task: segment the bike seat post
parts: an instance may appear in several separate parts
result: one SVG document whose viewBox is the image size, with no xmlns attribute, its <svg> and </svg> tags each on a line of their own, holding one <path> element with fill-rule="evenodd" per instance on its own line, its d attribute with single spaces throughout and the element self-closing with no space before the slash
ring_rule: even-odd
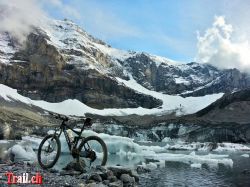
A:
<svg viewBox="0 0 250 187">
<path fill-rule="evenodd" d="M 84 130 L 84 123 L 83 126 L 81 127 L 80 136 Z"/>
</svg>

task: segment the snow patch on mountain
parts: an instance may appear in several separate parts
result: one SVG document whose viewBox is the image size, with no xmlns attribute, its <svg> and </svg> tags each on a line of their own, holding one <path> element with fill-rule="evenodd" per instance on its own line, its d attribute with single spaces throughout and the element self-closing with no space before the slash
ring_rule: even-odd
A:
<svg viewBox="0 0 250 187">
<path fill-rule="evenodd" d="M 164 94 L 154 91 L 149 90 L 139 84 L 130 76 L 130 80 L 124 80 L 117 77 L 116 79 L 123 84 L 128 87 L 144 94 L 153 96 L 154 97 L 163 101 L 163 105 L 159 108 L 151 109 L 147 109 L 150 110 L 153 114 L 157 114 L 163 113 L 161 114 L 167 113 L 176 112 L 177 115 L 189 114 L 194 113 L 204 108 L 210 104 L 223 96 L 223 93 L 208 95 L 200 97 L 188 97 L 184 98 L 180 96 L 168 95 Z"/>
<path fill-rule="evenodd" d="M 178 84 L 182 84 L 189 85 L 190 83 L 190 82 L 182 77 L 176 77 L 174 78 L 177 85 Z"/>
<path fill-rule="evenodd" d="M 92 108 L 79 101 L 75 99 L 69 99 L 59 103 L 51 103 L 43 101 L 32 100 L 17 93 L 17 90 L 8 87 L 4 85 L 0 84 L 0 97 L 4 98 L 7 101 L 13 101 L 17 100 L 30 105 L 34 105 L 42 108 L 46 110 L 63 114 L 68 115 L 72 115 L 83 116 L 88 113 L 96 114 L 106 116 L 110 115 L 121 116 L 133 114 L 143 115 L 150 114 L 166 114 L 176 112 L 177 115 L 190 114 L 196 112 L 210 104 L 222 96 L 224 94 L 218 94 L 208 95 L 201 97 L 190 97 L 184 98 L 177 96 L 167 95 L 146 89 L 139 84 L 132 78 L 128 81 L 118 78 L 117 79 L 120 83 L 135 90 L 145 94 L 150 95 L 154 97 L 163 101 L 163 105 L 161 107 L 150 109 L 140 107 L 136 108 L 126 108 L 118 109 L 120 108 L 104 109 L 101 110 Z"/>
<path fill-rule="evenodd" d="M 3 63 L 8 64 L 10 60 L 13 56 L 14 54 L 17 50 L 17 49 L 14 45 L 10 43 L 11 39 L 9 34 L 7 33 L 0 33 L 0 63 Z"/>
</svg>

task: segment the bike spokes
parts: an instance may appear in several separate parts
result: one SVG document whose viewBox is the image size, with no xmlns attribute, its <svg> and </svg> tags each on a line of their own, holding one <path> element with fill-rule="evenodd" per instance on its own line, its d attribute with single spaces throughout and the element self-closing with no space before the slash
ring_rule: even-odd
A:
<svg viewBox="0 0 250 187">
<path fill-rule="evenodd" d="M 58 147 L 55 139 L 51 138 L 52 139 L 49 139 L 45 142 L 41 152 L 41 161 L 46 165 L 50 165 L 55 159 L 58 149 Z"/>
</svg>

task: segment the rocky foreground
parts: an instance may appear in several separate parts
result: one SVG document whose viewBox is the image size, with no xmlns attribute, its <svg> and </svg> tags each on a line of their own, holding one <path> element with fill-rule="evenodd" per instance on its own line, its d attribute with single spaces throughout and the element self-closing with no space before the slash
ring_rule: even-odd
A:
<svg viewBox="0 0 250 187">
<path fill-rule="evenodd" d="M 107 167 L 97 166 L 84 173 L 74 170 L 67 170 L 59 171 L 54 169 L 46 170 L 41 169 L 38 164 L 33 164 L 22 162 L 17 162 L 13 163 L 8 163 L 0 164 L 0 187 L 8 186 L 7 182 L 8 178 L 6 175 L 7 172 L 12 172 L 16 176 L 23 176 L 23 173 L 29 173 L 29 179 L 34 176 L 38 173 L 42 176 L 42 186 L 46 186 L 61 187 L 63 186 L 68 187 L 106 187 L 104 186 L 113 187 L 131 187 L 138 186 L 139 182 L 139 177 L 138 173 L 149 172 L 149 170 L 139 167 L 135 170 L 130 169 L 119 166 Z M 34 187 L 34 184 L 18 184 L 18 186 L 25 186 L 29 187 L 30 186 Z"/>
</svg>

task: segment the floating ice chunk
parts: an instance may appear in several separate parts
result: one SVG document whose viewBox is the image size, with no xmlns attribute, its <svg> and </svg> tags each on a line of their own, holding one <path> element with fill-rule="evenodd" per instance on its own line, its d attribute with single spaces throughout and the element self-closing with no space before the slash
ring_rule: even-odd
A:
<svg viewBox="0 0 250 187">
<path fill-rule="evenodd" d="M 166 137 L 161 141 L 164 142 L 172 142 L 172 139 L 170 137 Z"/>
<path fill-rule="evenodd" d="M 152 141 L 142 140 L 137 142 L 141 143 L 152 143 Z"/>
<path fill-rule="evenodd" d="M 153 162 L 148 162 L 150 163 L 146 164 L 146 168 L 147 168 L 151 170 L 157 169 L 157 164 Z"/>
<path fill-rule="evenodd" d="M 15 145 L 8 150 L 8 154 L 10 158 L 16 161 L 32 161 L 32 162 L 37 160 L 37 157 L 35 152 L 33 151 L 32 146 L 32 145 L 26 142 L 23 141 L 18 144 Z"/>
<path fill-rule="evenodd" d="M 249 158 L 249 154 L 243 154 L 240 156 L 247 158 Z"/>
<path fill-rule="evenodd" d="M 152 152 L 158 153 L 163 152 L 167 151 L 166 150 L 166 148 L 165 147 L 155 146 L 147 146 L 143 145 L 145 146 L 140 146 L 140 148 L 141 148 L 143 153 Z"/>
<path fill-rule="evenodd" d="M 250 147 L 246 146 L 246 145 L 231 143 L 218 143 L 218 147 L 214 150 L 219 152 L 226 151 L 250 151 Z"/>
<path fill-rule="evenodd" d="M 203 143 L 197 142 L 190 143 L 180 142 L 176 142 L 172 145 L 167 144 L 165 147 L 166 149 L 171 150 L 186 150 L 205 151 L 214 151 L 218 152 L 229 151 L 250 151 L 250 148 L 245 145 L 240 144 L 228 143 L 217 143 L 207 142 Z M 174 143 L 172 142 L 167 142 L 167 141 L 171 140 L 169 138 L 165 138 L 163 139 L 165 142 L 170 143 Z"/>
<path fill-rule="evenodd" d="M 6 144 L 10 142 L 7 140 L 0 140 L 0 144 Z"/>
<path fill-rule="evenodd" d="M 157 164 L 152 162 L 150 162 L 147 164 L 144 162 L 143 161 L 141 165 L 137 165 L 139 166 L 146 169 L 152 170 L 157 169 Z"/>
<path fill-rule="evenodd" d="M 164 137 L 166 138 L 162 139 L 162 142 L 168 143 L 181 144 L 185 144 L 185 142 L 180 139 L 172 138 L 168 137 Z"/>
<path fill-rule="evenodd" d="M 194 163 L 190 165 L 192 168 L 201 168 L 202 164 L 198 163 Z"/>
<path fill-rule="evenodd" d="M 208 142 L 209 143 L 198 143 L 200 142 L 190 143 L 181 142 L 170 146 L 171 145 L 167 145 L 166 148 L 170 150 L 189 150 L 206 151 L 210 151 L 216 148 L 217 146 L 216 144 Z"/>
<path fill-rule="evenodd" d="M 22 140 L 26 142 L 29 142 L 31 145 L 33 149 L 37 150 L 42 140 L 43 139 L 38 137 L 32 136 L 26 136 L 22 137 Z"/>
<path fill-rule="evenodd" d="M 154 163 L 158 166 L 156 167 L 163 168 L 165 167 L 165 161 L 161 160 L 157 162 Z"/>
<path fill-rule="evenodd" d="M 165 153 L 159 153 L 154 155 L 153 158 L 159 160 L 169 161 L 180 162 L 184 163 L 189 164 L 195 163 L 206 164 L 211 167 L 217 167 L 219 163 L 220 164 L 223 164 L 227 166 L 232 167 L 233 166 L 233 162 L 232 159 L 228 158 L 228 155 L 220 155 L 212 154 L 202 155 L 198 155 L 194 152 L 193 152 L 188 155 L 184 154 Z"/>
</svg>

